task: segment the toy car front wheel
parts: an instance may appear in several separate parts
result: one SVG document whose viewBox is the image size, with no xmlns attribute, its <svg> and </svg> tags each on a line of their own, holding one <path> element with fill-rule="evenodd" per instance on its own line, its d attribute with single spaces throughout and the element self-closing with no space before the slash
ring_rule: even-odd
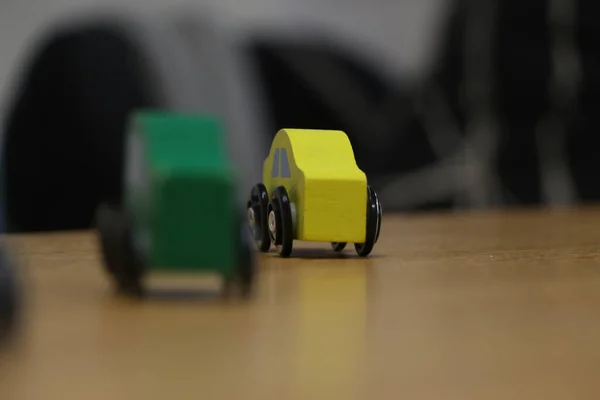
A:
<svg viewBox="0 0 600 400">
<path fill-rule="evenodd" d="M 347 244 L 346 242 L 331 242 L 332 249 L 336 252 L 339 252 L 343 251 Z"/>
<path fill-rule="evenodd" d="M 273 192 L 269 206 L 268 223 L 269 233 L 273 243 L 276 247 L 278 254 L 282 257 L 290 257 L 293 246 L 293 227 L 291 207 L 286 189 L 282 186 L 278 186 Z"/>
<path fill-rule="evenodd" d="M 124 235 L 125 228 L 118 216 L 118 211 L 117 207 L 107 204 L 101 204 L 96 211 L 96 222 L 98 233 L 101 252 L 103 260 L 103 264 L 106 272 L 112 277 L 121 269 L 121 254 L 120 247 L 121 245 L 120 240 Z"/>
<path fill-rule="evenodd" d="M 256 262 L 250 241 L 243 229 L 241 237 L 239 248 L 238 271 L 241 293 L 244 298 L 251 294 L 254 285 L 256 272 Z"/>
<path fill-rule="evenodd" d="M 378 239 L 381 225 L 382 209 L 375 191 L 369 186 L 367 186 L 367 207 L 366 230 L 366 238 L 364 243 L 355 243 L 355 249 L 358 255 L 362 257 L 365 257 L 369 255 Z"/>
<path fill-rule="evenodd" d="M 271 241 L 267 225 L 269 199 L 266 187 L 261 182 L 252 188 L 250 199 L 247 204 L 248 222 L 255 242 L 258 248 L 262 252 L 266 252 L 270 249 Z"/>
<path fill-rule="evenodd" d="M 102 204 L 98 209 L 96 215 L 97 225 L 105 268 L 108 273 L 116 282 L 119 291 L 131 295 L 141 295 L 143 291 L 141 281 L 145 269 L 143 263 L 140 258 L 136 253 L 133 244 L 130 220 L 125 213 L 121 211 L 118 207 L 106 204 Z"/>
</svg>

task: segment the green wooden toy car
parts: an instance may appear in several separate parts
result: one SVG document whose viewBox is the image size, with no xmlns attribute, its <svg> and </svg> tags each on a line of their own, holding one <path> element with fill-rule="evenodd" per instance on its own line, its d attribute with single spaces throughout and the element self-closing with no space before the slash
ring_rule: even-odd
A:
<svg viewBox="0 0 600 400">
<path fill-rule="evenodd" d="M 144 293 L 142 282 L 145 273 L 150 270 L 158 272 L 181 272 L 200 271 L 217 273 L 223 278 L 224 288 L 227 293 L 233 282 L 239 282 L 243 294 L 250 293 L 255 273 L 255 259 L 244 216 L 238 206 L 235 174 L 227 153 L 222 130 L 218 121 L 210 117 L 154 111 L 140 111 L 131 118 L 127 138 L 125 163 L 124 200 L 122 206 L 103 204 L 97 209 L 97 226 L 106 269 L 116 282 L 118 289 L 128 294 L 140 295 Z"/>
</svg>

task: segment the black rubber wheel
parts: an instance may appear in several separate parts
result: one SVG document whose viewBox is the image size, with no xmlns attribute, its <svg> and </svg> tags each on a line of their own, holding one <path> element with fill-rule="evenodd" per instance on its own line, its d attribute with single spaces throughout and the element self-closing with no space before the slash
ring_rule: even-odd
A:
<svg viewBox="0 0 600 400">
<path fill-rule="evenodd" d="M 145 270 L 145 265 L 137 253 L 134 249 L 132 241 L 130 237 L 127 237 L 124 248 L 124 267 L 116 277 L 117 279 L 118 289 L 125 294 L 137 297 L 141 297 L 144 293 L 144 288 L 142 282 Z"/>
<path fill-rule="evenodd" d="M 375 239 L 375 243 L 377 243 L 380 233 L 381 229 L 382 215 L 382 207 L 374 190 L 371 188 L 372 193 L 375 200 L 375 202 L 377 210 L 377 217 L 378 215 L 377 222 Z"/>
<path fill-rule="evenodd" d="M 251 295 L 255 281 L 256 269 L 256 262 L 253 251 L 251 241 L 245 230 L 242 230 L 239 246 L 238 271 L 239 281 L 242 297 L 247 297 Z"/>
<path fill-rule="evenodd" d="M 271 243 L 267 224 L 269 199 L 266 187 L 261 182 L 252 188 L 250 198 L 247 205 L 248 221 L 254 240 L 258 248 L 262 252 L 266 252 L 270 249 Z"/>
<path fill-rule="evenodd" d="M 18 312 L 18 300 L 17 279 L 9 263 L 9 261 L 3 249 L 0 252 L 0 337 L 0 342 L 4 343 L 11 335 L 16 324 Z"/>
<path fill-rule="evenodd" d="M 117 289 L 124 294 L 138 296 L 143 294 L 142 280 L 145 270 L 145 265 L 135 250 L 133 244 L 130 218 L 116 206 L 106 204 L 102 204 L 98 209 L 96 214 L 97 224 L 104 264 L 106 270 L 115 281 L 117 285 Z"/>
<path fill-rule="evenodd" d="M 343 251 L 347 244 L 346 242 L 331 242 L 332 249 L 336 252 L 339 252 Z"/>
<path fill-rule="evenodd" d="M 362 257 L 365 257 L 369 255 L 378 239 L 381 225 L 381 218 L 382 212 L 380 203 L 374 190 L 369 186 L 367 186 L 367 198 L 366 231 L 365 243 L 355 243 L 355 249 L 358 255 Z"/>
<path fill-rule="evenodd" d="M 288 195 L 286 189 L 282 186 L 278 186 L 273 192 L 269 205 L 268 224 L 270 237 L 277 250 L 278 254 L 282 257 L 290 257 L 293 246 L 293 224 L 290 204 Z"/>
<path fill-rule="evenodd" d="M 120 269 L 123 261 L 121 258 L 121 252 L 122 239 L 126 234 L 127 229 L 122 218 L 119 218 L 119 209 L 115 206 L 103 203 L 96 209 L 96 222 L 98 233 L 101 252 L 105 271 L 113 278 Z"/>
</svg>

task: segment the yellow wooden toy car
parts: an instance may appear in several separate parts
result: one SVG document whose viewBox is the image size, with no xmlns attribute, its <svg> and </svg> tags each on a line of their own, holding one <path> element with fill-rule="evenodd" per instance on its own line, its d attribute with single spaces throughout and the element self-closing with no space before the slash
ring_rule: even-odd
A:
<svg viewBox="0 0 600 400">
<path fill-rule="evenodd" d="M 335 251 L 342 251 L 348 242 L 354 243 L 357 254 L 364 257 L 370 254 L 379 237 L 382 209 L 375 192 L 367 183 L 366 175 L 356 165 L 352 146 L 347 136 L 343 131 L 323 130 L 282 129 L 275 136 L 268 156 L 263 164 L 263 182 L 253 186 L 248 206 L 248 219 L 259 250 L 266 253 L 273 242 L 281 257 L 291 256 L 293 239 L 305 241 L 330 242 Z"/>
</svg>

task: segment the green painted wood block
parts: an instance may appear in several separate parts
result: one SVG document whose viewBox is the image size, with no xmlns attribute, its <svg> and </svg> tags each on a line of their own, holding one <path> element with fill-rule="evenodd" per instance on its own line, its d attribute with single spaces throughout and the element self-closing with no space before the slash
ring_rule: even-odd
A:
<svg viewBox="0 0 600 400">
<path fill-rule="evenodd" d="M 194 271 L 215 272 L 223 276 L 226 286 L 237 277 L 245 291 L 249 291 L 254 273 L 253 258 L 250 241 L 246 237 L 245 223 L 236 199 L 236 172 L 227 152 L 225 133 L 218 119 L 210 116 L 154 111 L 139 111 L 131 116 L 126 137 L 124 193 L 124 200 L 121 207 L 103 205 L 98 211 L 98 226 L 108 271 L 113 275 L 121 288 L 128 292 L 141 292 L 140 280 L 144 273 L 151 270 L 157 272 L 187 272 Z"/>
</svg>

